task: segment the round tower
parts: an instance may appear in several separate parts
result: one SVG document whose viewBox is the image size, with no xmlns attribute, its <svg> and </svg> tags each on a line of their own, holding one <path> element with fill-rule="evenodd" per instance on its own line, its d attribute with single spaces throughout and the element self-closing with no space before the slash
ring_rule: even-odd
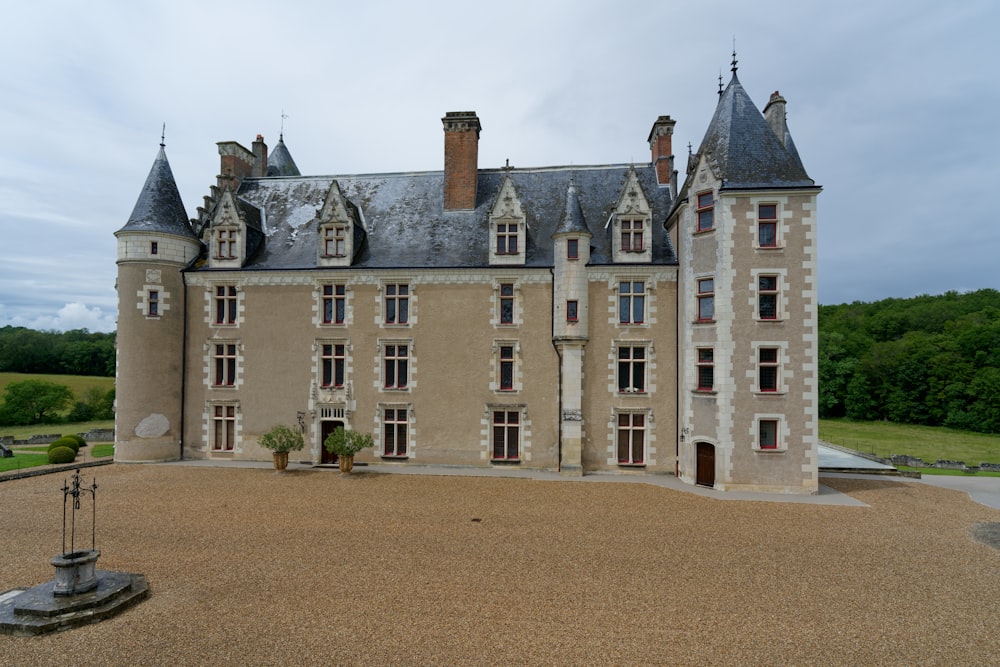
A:
<svg viewBox="0 0 1000 667">
<path fill-rule="evenodd" d="M 185 292 L 182 272 L 200 253 L 201 245 L 189 223 L 162 144 L 128 222 L 117 231 L 118 301 L 115 437 L 115 460 L 121 462 L 171 461 L 181 457 L 185 315 Z"/>
</svg>

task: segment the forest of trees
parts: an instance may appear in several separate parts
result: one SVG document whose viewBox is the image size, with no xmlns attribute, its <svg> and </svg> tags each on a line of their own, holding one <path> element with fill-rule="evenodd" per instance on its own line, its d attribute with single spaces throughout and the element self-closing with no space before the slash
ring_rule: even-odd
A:
<svg viewBox="0 0 1000 667">
<path fill-rule="evenodd" d="M 62 332 L 44 332 L 21 327 L 4 326 L 0 330 L 0 372 L 99 376 L 112 377 L 115 372 L 115 333 L 91 333 L 85 329 Z"/>
<path fill-rule="evenodd" d="M 968 293 L 949 292 L 941 295 L 819 307 L 819 366 L 820 416 L 951 427 L 987 433 L 1000 433 L 1000 291 L 986 289 Z"/>
</svg>

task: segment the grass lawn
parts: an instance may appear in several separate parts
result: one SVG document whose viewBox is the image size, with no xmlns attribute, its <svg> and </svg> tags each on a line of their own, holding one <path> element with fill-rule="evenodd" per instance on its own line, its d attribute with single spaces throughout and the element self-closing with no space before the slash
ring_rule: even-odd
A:
<svg viewBox="0 0 1000 667">
<path fill-rule="evenodd" d="M 977 465 L 983 462 L 1000 463 L 1000 435 L 990 435 L 945 428 L 897 424 L 885 422 L 860 422 L 837 419 L 833 420 L 820 420 L 819 438 L 829 442 L 861 452 L 870 453 L 887 458 L 894 454 L 905 454 L 918 457 L 929 463 L 944 459 L 964 462 L 970 465 Z"/>
<path fill-rule="evenodd" d="M 74 394 L 77 400 L 81 399 L 90 388 L 95 387 L 104 392 L 113 389 L 115 385 L 114 377 L 83 376 L 65 375 L 31 374 L 0 372 L 0 396 L 8 384 L 28 380 L 39 380 L 68 386 Z"/>
<path fill-rule="evenodd" d="M 14 458 L 0 458 L 0 472 L 36 467 L 48 464 L 47 446 L 14 446 Z M 81 461 L 114 456 L 114 444 L 99 444 L 82 449 L 76 460 Z"/>
</svg>

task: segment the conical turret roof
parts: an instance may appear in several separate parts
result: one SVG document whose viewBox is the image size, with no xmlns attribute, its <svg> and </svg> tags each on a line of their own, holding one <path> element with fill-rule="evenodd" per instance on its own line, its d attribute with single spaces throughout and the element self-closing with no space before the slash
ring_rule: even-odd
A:
<svg viewBox="0 0 1000 667">
<path fill-rule="evenodd" d="M 187 216 L 162 143 L 128 222 L 120 231 L 158 232 L 193 238 L 197 238 L 187 221 Z"/>
<path fill-rule="evenodd" d="M 567 190 L 566 205 L 565 209 L 559 224 L 553 234 L 572 233 L 582 233 L 590 235 L 590 231 L 586 223 L 575 184 L 571 182 Z"/>
<path fill-rule="evenodd" d="M 724 188 L 806 187 L 815 185 L 804 170 L 792 143 L 791 151 L 781 142 L 742 86 L 735 73 L 721 96 L 714 116 L 701 143 L 698 154 L 706 158 Z"/>
<path fill-rule="evenodd" d="M 267 176 L 275 176 L 296 177 L 301 176 L 300 172 L 295 162 L 287 148 L 283 140 L 283 133 L 279 138 L 278 142 L 274 149 L 268 156 L 268 163 Z"/>
</svg>

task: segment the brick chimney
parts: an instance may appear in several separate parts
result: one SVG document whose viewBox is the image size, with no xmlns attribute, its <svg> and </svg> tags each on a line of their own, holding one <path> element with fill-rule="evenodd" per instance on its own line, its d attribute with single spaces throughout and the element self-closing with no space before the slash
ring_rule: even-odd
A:
<svg viewBox="0 0 1000 667">
<path fill-rule="evenodd" d="M 763 114 L 771 128 L 781 143 L 785 146 L 786 140 L 786 127 L 785 123 L 786 115 L 786 101 L 777 90 L 771 96 L 769 101 L 764 110 Z"/>
<path fill-rule="evenodd" d="M 473 110 L 465 112 L 448 112 L 442 120 L 445 134 L 444 191 L 444 210 L 470 210 L 475 208 L 476 202 L 478 171 L 478 143 L 481 126 L 478 116 Z"/>
<path fill-rule="evenodd" d="M 267 175 L 268 148 L 261 134 L 257 134 L 256 138 L 252 145 L 252 151 L 254 158 L 252 173 L 252 177 L 263 177 Z"/>
<path fill-rule="evenodd" d="M 674 157 L 672 153 L 672 134 L 676 122 L 668 115 L 658 117 L 651 130 L 648 139 L 651 151 L 651 160 L 656 170 L 658 183 L 662 186 L 670 185 L 672 176 L 674 163 Z"/>
<path fill-rule="evenodd" d="M 235 192 L 244 178 L 252 176 L 255 154 L 235 141 L 217 142 L 220 158 L 220 173 L 217 179 L 220 189 L 228 189 Z"/>
</svg>

